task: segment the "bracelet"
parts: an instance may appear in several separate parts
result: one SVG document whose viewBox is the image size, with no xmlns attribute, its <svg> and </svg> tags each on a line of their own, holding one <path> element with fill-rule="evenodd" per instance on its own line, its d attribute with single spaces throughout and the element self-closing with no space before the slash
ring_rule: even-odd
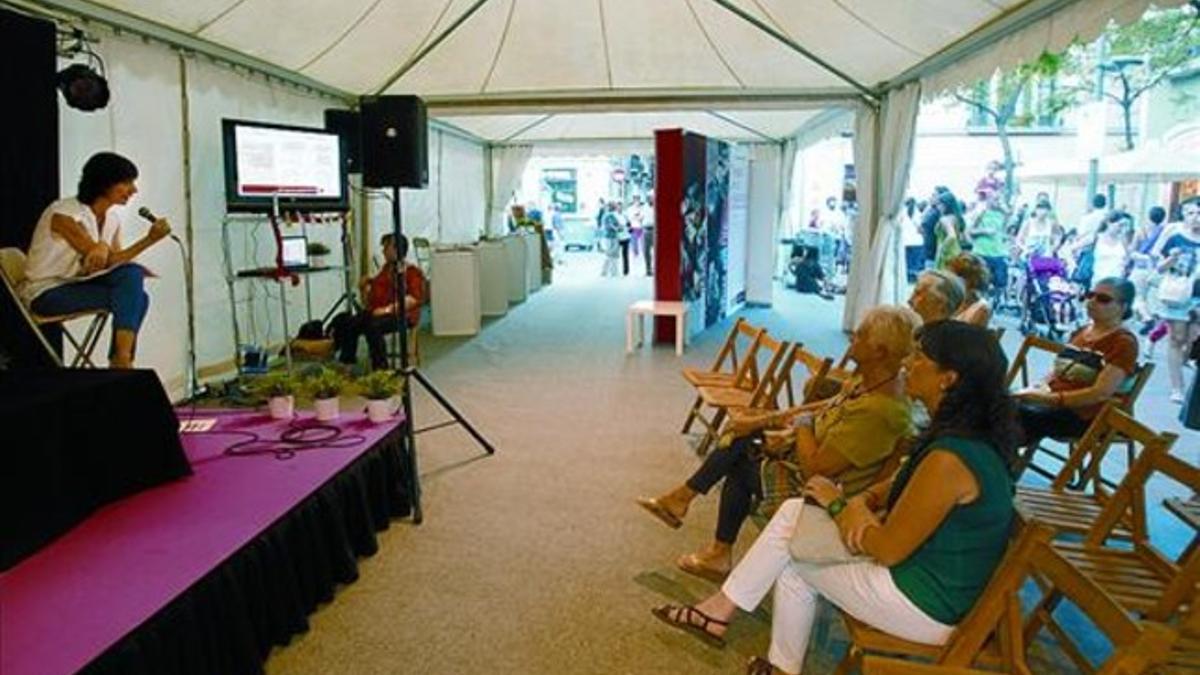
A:
<svg viewBox="0 0 1200 675">
<path fill-rule="evenodd" d="M 847 507 L 847 501 L 843 496 L 839 496 L 832 500 L 826 508 L 827 513 L 829 514 L 831 518 L 835 518 Z"/>
</svg>

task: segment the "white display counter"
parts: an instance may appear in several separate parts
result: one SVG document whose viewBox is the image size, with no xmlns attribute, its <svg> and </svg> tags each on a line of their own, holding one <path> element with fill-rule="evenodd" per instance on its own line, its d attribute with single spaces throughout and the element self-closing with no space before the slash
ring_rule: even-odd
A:
<svg viewBox="0 0 1200 675">
<path fill-rule="evenodd" d="M 510 235 L 502 239 L 506 259 L 507 297 L 508 302 L 513 303 L 523 302 L 526 298 L 528 293 L 528 279 L 526 270 L 527 246 L 524 237 L 517 235 Z"/>
<path fill-rule="evenodd" d="M 521 236 L 526 246 L 526 264 L 525 268 L 527 288 L 527 293 L 534 293 L 542 287 L 542 255 L 540 238 L 534 232 L 523 232 Z"/>
<path fill-rule="evenodd" d="M 477 335 L 481 326 L 480 269 L 479 252 L 474 248 L 455 248 L 451 249 L 434 250 L 431 257 L 431 309 L 433 334 L 439 336 Z"/>
<path fill-rule="evenodd" d="M 481 311 L 483 316 L 501 316 L 507 313 L 509 300 L 508 291 L 508 259 L 503 241 L 481 241 L 476 244 L 479 259 Z"/>
</svg>

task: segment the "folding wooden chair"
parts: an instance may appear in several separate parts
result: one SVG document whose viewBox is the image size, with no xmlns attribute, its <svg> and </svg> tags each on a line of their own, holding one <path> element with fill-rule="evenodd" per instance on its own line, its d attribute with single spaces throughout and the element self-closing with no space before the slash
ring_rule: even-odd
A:
<svg viewBox="0 0 1200 675">
<path fill-rule="evenodd" d="M 1145 673 L 1159 664 L 1169 661 L 1168 650 L 1179 641 L 1178 631 L 1160 623 L 1150 622 L 1140 623 L 1132 619 L 1115 600 L 1045 541 L 1036 541 L 1026 557 L 1024 575 L 1033 575 L 1054 593 L 1071 600 L 1112 643 L 1114 651 L 1098 668 L 1088 663 L 1083 672 L 1109 675 Z M 1031 673 L 1025 658 L 1027 642 L 1022 634 L 1022 620 L 1018 586 L 1007 590 L 998 632 L 1000 643 L 1009 645 L 1000 665 L 1006 672 Z M 867 655 L 863 663 L 862 672 L 873 675 L 976 673 L 989 672 L 968 668 L 972 664 L 944 658 L 933 665 Z"/>
<path fill-rule="evenodd" d="M 941 668 L 952 668 L 966 672 L 973 666 L 1000 667 L 1023 662 L 1020 623 L 1015 628 L 1004 620 L 1015 612 L 1019 619 L 1020 607 L 1017 592 L 1027 575 L 1031 557 L 1036 545 L 1049 541 L 1053 531 L 1042 524 L 1031 522 L 1024 526 L 1010 544 L 999 566 L 973 608 L 956 627 L 945 645 L 935 646 L 907 641 L 867 625 L 845 613 L 841 614 L 851 640 L 850 650 L 835 671 L 835 675 L 843 675 L 860 669 L 865 670 L 867 657 L 883 655 L 917 658 L 934 663 Z M 885 667 L 890 663 L 872 659 L 872 667 Z"/>
<path fill-rule="evenodd" d="M 697 449 L 698 454 L 703 455 L 717 438 L 731 409 L 760 408 L 770 409 L 774 405 L 780 386 L 776 378 L 785 368 L 790 371 L 794 350 L 789 342 L 775 340 L 764 332 L 759 337 L 758 343 L 769 355 L 768 363 L 763 369 L 756 385 L 750 390 L 737 386 L 702 386 L 698 389 L 702 409 L 694 416 L 705 428 L 706 432 Z M 703 410 L 706 405 L 714 410 L 712 417 L 705 417 Z M 790 361 L 783 365 L 786 355 Z"/>
<path fill-rule="evenodd" d="M 1031 381 L 1027 357 L 1031 351 L 1041 351 L 1055 356 L 1068 346 L 1034 335 L 1028 335 L 1020 347 L 1007 375 L 1007 382 L 1010 389 L 1019 376 L 1022 387 L 1028 387 Z M 1142 364 L 1122 383 L 1113 400 L 1119 408 L 1132 416 L 1136 402 L 1153 372 L 1154 364 Z M 1036 462 L 1036 454 L 1042 453 L 1065 465 L 1073 452 L 1073 447 L 1078 439 L 1064 437 L 1052 439 L 1068 445 L 1068 453 L 1064 454 L 1040 444 L 1027 447 L 1022 456 L 1022 472 L 1027 469 L 1053 480 L 1058 476 L 1056 472 Z M 1133 465 L 1136 454 L 1135 444 L 1128 439 L 1120 439 L 1125 444 L 1127 466 Z M 1075 488 L 1081 485 L 1084 476 L 1080 475 L 1071 483 Z M 1115 487 L 1116 482 L 1100 476 L 1111 487 Z"/>
<path fill-rule="evenodd" d="M 745 389 L 751 389 L 758 384 L 759 378 L 757 355 L 761 336 L 766 333 L 765 329 L 754 327 L 744 319 L 739 317 L 727 336 L 710 369 L 683 368 L 682 376 L 697 390 L 702 386 L 734 386 Z M 698 392 L 696 398 L 690 409 L 682 429 L 681 433 L 688 433 L 703 404 Z"/>
<path fill-rule="evenodd" d="M 1143 447 L 1153 444 L 1164 444 L 1169 448 L 1175 438 L 1171 435 L 1161 436 L 1132 419 L 1110 402 L 1101 411 L 1092 422 L 1084 436 L 1072 448 L 1071 454 L 1049 488 L 1018 486 L 1016 490 L 1016 503 L 1021 517 L 1035 519 L 1048 525 L 1060 532 L 1084 534 L 1090 531 L 1112 496 L 1109 483 L 1101 478 L 1099 469 L 1109 447 L 1115 442 L 1131 443 Z M 1129 487 L 1134 491 L 1136 507 L 1123 514 L 1113 528 L 1111 536 L 1123 540 L 1132 539 L 1134 531 L 1146 531 L 1145 498 L 1140 485 Z"/>
<path fill-rule="evenodd" d="M 1160 672 L 1181 675 L 1187 673 L 1193 674 L 1200 672 L 1200 606 L 1194 597 L 1191 603 L 1188 615 L 1179 626 L 1179 637 L 1172 646 Z"/>
<path fill-rule="evenodd" d="M 24 318 L 38 334 L 39 338 L 54 356 L 54 360 L 61 364 L 62 358 L 51 349 L 40 332 L 39 327 L 47 325 L 59 325 L 63 334 L 76 352 L 69 366 L 73 368 L 83 367 L 96 368 L 92 356 L 109 318 L 109 312 L 105 310 L 91 310 L 62 315 L 38 315 L 25 305 L 17 290 L 25 278 L 26 256 L 19 248 L 5 248 L 0 250 L 0 269 L 6 286 L 20 308 Z M 66 322 L 91 317 L 82 339 L 77 338 L 67 327 Z"/>
<path fill-rule="evenodd" d="M 1125 612 L 1147 620 L 1165 623 L 1177 619 L 1196 596 L 1197 584 L 1200 580 L 1200 552 L 1193 548 L 1180 558 L 1173 561 L 1152 544 L 1144 525 L 1144 487 L 1151 474 L 1160 473 L 1194 491 L 1200 490 L 1200 469 L 1169 454 L 1175 436 L 1163 433 L 1160 441 L 1147 443 L 1125 479 L 1108 501 L 1082 542 L 1052 541 L 1054 550 L 1115 601 Z M 1061 597 L 1050 591 L 1042 598 L 1024 633 L 1028 639 L 1044 626 L 1055 636 L 1067 654 L 1080 667 L 1086 669 L 1087 660 L 1063 628 L 1057 624 L 1051 614 Z M 1116 535 L 1116 528 L 1123 523 L 1132 523 L 1130 543 L 1119 548 L 1104 545 Z"/>
</svg>

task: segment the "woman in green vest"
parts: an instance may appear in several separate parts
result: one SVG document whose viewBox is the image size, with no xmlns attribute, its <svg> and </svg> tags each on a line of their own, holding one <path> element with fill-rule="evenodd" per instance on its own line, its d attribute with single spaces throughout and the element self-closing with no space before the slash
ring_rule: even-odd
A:
<svg viewBox="0 0 1200 675">
<path fill-rule="evenodd" d="M 1014 405 L 1005 386 L 1007 359 L 987 329 L 955 321 L 929 323 L 918 335 L 918 348 L 906 366 L 906 392 L 923 403 L 933 417 L 910 458 L 894 476 L 847 500 L 838 485 L 821 476 L 810 481 L 806 489 L 810 503 L 793 499 L 783 505 L 718 592 L 695 606 L 655 608 L 655 617 L 719 645 L 738 608 L 752 612 L 774 585 L 772 639 L 768 659 L 754 658 L 747 671 L 753 675 L 800 673 L 817 609 L 817 598 L 822 596 L 862 622 L 906 640 L 933 645 L 942 645 L 979 597 L 1006 550 L 1014 517 L 1011 469 L 1015 459 L 1013 440 L 1018 436 Z M 796 560 L 792 538 L 806 536 L 796 528 L 818 519 L 800 519 L 803 509 L 822 508 L 832 517 L 849 554 L 842 562 Z"/>
</svg>

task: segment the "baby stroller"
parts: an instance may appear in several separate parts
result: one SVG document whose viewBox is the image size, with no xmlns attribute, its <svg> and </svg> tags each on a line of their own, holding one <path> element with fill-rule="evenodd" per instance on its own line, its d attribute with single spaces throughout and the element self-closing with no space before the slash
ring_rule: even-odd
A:
<svg viewBox="0 0 1200 675">
<path fill-rule="evenodd" d="M 1021 321 L 1021 332 L 1026 335 L 1035 333 L 1053 341 L 1061 341 L 1065 334 L 1076 326 L 1080 315 L 1076 300 L 1079 290 L 1070 281 L 1066 263 L 1057 256 L 1030 255 L 1025 267 Z"/>
</svg>

